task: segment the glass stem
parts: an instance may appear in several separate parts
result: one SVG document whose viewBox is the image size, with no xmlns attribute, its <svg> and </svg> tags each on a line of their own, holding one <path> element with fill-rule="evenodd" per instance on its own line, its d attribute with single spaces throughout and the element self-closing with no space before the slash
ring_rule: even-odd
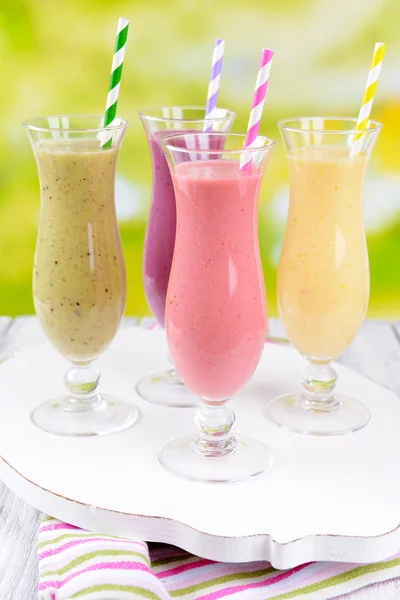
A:
<svg viewBox="0 0 400 600">
<path fill-rule="evenodd" d="M 226 401 L 218 404 L 213 404 L 202 401 L 201 405 L 197 411 L 195 421 L 199 431 L 192 444 L 193 451 L 206 457 L 211 457 L 215 458 L 230 454 L 237 449 L 236 439 L 232 436 L 231 431 L 235 421 L 235 417 L 233 412 L 227 405 Z"/>
<path fill-rule="evenodd" d="M 76 363 L 71 365 L 65 376 L 64 381 L 69 394 L 63 399 L 63 409 L 70 411 L 83 411 L 92 410 L 101 406 L 102 400 L 97 390 L 99 385 L 100 375 L 99 371 L 91 364 L 82 364 Z"/>
<path fill-rule="evenodd" d="M 168 354 L 169 367 L 167 373 L 167 383 L 174 385 L 183 385 L 183 383 L 179 376 L 177 372 L 172 358 L 170 354 Z"/>
<path fill-rule="evenodd" d="M 302 396 L 300 403 L 301 407 L 306 410 L 329 412 L 337 409 L 340 403 L 334 393 L 337 378 L 337 374 L 330 364 L 321 364 L 309 363 L 304 370 L 302 377 L 302 383 L 305 389 L 305 393 Z"/>
</svg>

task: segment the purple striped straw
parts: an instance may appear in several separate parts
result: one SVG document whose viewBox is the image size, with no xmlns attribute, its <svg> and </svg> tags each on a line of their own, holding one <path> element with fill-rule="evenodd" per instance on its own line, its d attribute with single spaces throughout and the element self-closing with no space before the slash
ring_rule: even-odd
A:
<svg viewBox="0 0 400 600">
<path fill-rule="evenodd" d="M 225 43 L 224 40 L 218 38 L 215 40 L 212 61 L 212 65 L 207 99 L 205 119 L 203 130 L 205 132 L 212 132 L 212 123 L 206 121 L 207 119 L 211 119 L 215 117 L 220 81 L 224 51 L 224 47 Z"/>
</svg>

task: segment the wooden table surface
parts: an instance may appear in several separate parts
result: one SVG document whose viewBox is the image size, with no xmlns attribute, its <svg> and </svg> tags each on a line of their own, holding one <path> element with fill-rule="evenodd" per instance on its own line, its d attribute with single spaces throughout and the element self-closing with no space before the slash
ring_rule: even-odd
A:
<svg viewBox="0 0 400 600">
<path fill-rule="evenodd" d="M 36 599 L 37 573 L 36 542 L 38 528 L 41 516 L 39 512 L 19 499 L 0 482 L 0 600 L 32 600 Z M 400 323 L 391 324 L 385 321 L 367 321 L 354 342 L 339 362 L 382 384 L 400 396 Z M 0 317 L 0 355 L 6 355 L 18 349 L 45 341 L 44 336 L 35 317 L 21 317 L 14 320 L 7 317 Z M 400 600 L 400 581 L 391 581 L 365 588 L 349 595 L 340 596 L 341 599 L 364 600 Z M 270 319 L 269 334 L 273 336 L 285 336 L 283 328 L 278 320 Z M 136 319 L 126 318 L 123 322 L 123 328 L 137 325 Z M 325 596 L 321 596 L 321 600 L 330 600 Z"/>
</svg>

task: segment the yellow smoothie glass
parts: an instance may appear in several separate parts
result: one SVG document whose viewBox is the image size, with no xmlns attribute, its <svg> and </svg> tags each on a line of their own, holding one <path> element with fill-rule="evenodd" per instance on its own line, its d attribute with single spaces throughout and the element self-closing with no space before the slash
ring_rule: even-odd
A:
<svg viewBox="0 0 400 600">
<path fill-rule="evenodd" d="M 123 430 L 133 424 L 137 417 L 137 410 L 131 403 L 109 394 L 98 393 L 99 374 L 93 362 L 106 350 L 117 332 L 125 308 L 126 290 L 125 268 L 116 214 L 114 194 L 116 167 L 119 151 L 127 123 L 121 119 L 115 119 L 111 128 L 103 129 L 101 116 L 63 115 L 32 119 L 24 123 L 35 155 L 40 183 L 41 206 L 33 275 L 33 292 L 35 309 L 44 332 L 52 345 L 72 364 L 65 377 L 66 393 L 60 398 L 43 403 L 32 412 L 32 420 L 40 428 L 55 434 L 71 436 L 103 435 Z"/>
<path fill-rule="evenodd" d="M 364 427 L 370 420 L 369 409 L 360 402 L 335 393 L 336 373 L 330 362 L 345 351 L 358 333 L 366 314 L 369 298 L 369 272 L 368 255 L 362 213 L 363 188 L 368 161 L 381 128 L 381 123 L 370 121 L 362 137 L 361 151 L 356 155 L 352 150 L 355 134 L 356 118 L 307 117 L 281 121 L 279 125 L 287 153 L 290 173 L 290 203 L 283 246 L 278 269 L 278 304 L 280 316 L 290 341 L 308 361 L 302 376 L 303 391 L 283 396 L 272 401 L 267 408 L 268 418 L 285 429 L 305 434 L 330 435 L 347 433 Z"/>
</svg>

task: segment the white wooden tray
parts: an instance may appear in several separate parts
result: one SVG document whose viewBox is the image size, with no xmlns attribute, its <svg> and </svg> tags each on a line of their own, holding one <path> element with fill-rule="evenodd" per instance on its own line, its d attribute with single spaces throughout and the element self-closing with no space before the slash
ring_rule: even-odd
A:
<svg viewBox="0 0 400 600">
<path fill-rule="evenodd" d="M 102 388 L 133 400 L 141 411 L 140 419 L 133 428 L 118 435 L 95 438 L 63 438 L 40 432 L 30 421 L 30 412 L 38 403 L 63 392 L 62 378 L 67 365 L 48 344 L 26 349 L 16 358 L 3 364 L 0 373 L 0 473 L 5 483 L 19 496 L 42 511 L 81 527 L 122 536 L 174 544 L 203 557 L 232 562 L 268 560 L 277 568 L 288 568 L 308 561 L 323 560 L 370 562 L 382 560 L 400 549 L 400 400 L 387 389 L 338 364 L 339 390 L 365 401 L 372 413 L 372 419 L 367 428 L 353 434 L 328 438 L 309 437 L 284 432 L 264 419 L 265 404 L 275 396 L 299 388 L 303 359 L 291 348 L 267 344 L 258 369 L 252 381 L 232 403 L 237 417 L 236 430 L 257 437 L 271 447 L 274 459 L 273 467 L 265 476 L 250 482 L 220 485 L 200 484 L 182 480 L 166 472 L 157 462 L 157 451 L 171 437 L 194 430 L 194 409 L 165 409 L 143 402 L 135 393 L 135 383 L 139 377 L 165 366 L 166 345 L 163 332 L 134 328 L 120 332 L 101 362 Z"/>
</svg>

